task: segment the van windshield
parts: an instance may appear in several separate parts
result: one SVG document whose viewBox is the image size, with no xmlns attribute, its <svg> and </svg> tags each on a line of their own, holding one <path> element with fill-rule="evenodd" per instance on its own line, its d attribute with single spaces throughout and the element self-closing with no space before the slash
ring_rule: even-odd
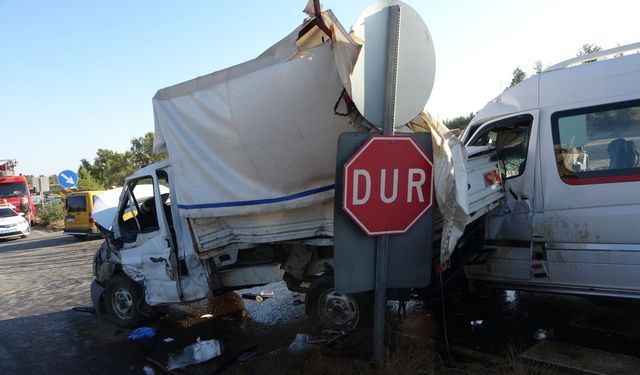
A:
<svg viewBox="0 0 640 375">
<path fill-rule="evenodd" d="M 7 183 L 0 183 L 0 198 L 5 198 L 23 196 L 27 196 L 26 184 L 23 182 L 11 182 Z"/>
</svg>

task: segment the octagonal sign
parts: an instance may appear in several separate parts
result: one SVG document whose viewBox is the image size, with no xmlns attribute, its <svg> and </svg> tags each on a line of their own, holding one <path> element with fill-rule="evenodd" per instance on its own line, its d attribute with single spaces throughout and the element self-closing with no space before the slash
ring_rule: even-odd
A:
<svg viewBox="0 0 640 375">
<path fill-rule="evenodd" d="M 432 206 L 433 196 L 433 161 L 410 135 L 383 135 L 381 136 L 372 136 L 351 158 L 344 167 L 343 208 L 367 234 L 372 236 L 405 233 Z"/>
</svg>

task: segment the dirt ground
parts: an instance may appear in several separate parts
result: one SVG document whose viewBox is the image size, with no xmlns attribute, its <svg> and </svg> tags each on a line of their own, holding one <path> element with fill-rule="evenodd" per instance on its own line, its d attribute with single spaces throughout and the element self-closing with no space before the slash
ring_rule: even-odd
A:
<svg viewBox="0 0 640 375">
<path fill-rule="evenodd" d="M 283 282 L 246 290 L 223 297 L 185 306 L 171 306 L 168 315 L 148 325 L 155 330 L 155 337 L 140 341 L 127 340 L 131 330 L 117 328 L 104 317 L 92 314 L 89 290 L 93 254 L 100 245 L 100 238 L 80 241 L 60 233 L 35 229 L 30 238 L 0 242 L 0 374 L 123 374 L 168 373 L 164 368 L 171 353 L 177 353 L 198 340 L 220 340 L 223 355 L 204 363 L 172 371 L 177 374 L 501 374 L 546 374 L 577 373 L 521 359 L 518 354 L 536 343 L 533 334 L 537 328 L 544 328 L 562 340 L 578 342 L 591 335 L 596 347 L 604 349 L 616 347 L 620 353 L 632 356 L 639 352 L 640 336 L 627 333 L 623 338 L 612 329 L 602 329 L 606 324 L 599 320 L 599 330 L 568 328 L 586 311 L 600 311 L 615 308 L 608 304 L 602 306 L 578 299 L 547 297 L 542 299 L 526 294 L 495 292 L 479 295 L 475 302 L 459 302 L 453 297 L 446 306 L 448 350 L 446 344 L 439 304 L 431 311 L 419 302 L 410 304 L 407 314 L 399 318 L 397 303 L 388 303 L 386 332 L 387 358 L 382 368 L 371 368 L 371 330 L 366 328 L 346 336 L 320 334 L 304 316 L 304 295 L 287 291 Z M 249 299 L 240 299 L 240 294 L 269 294 L 261 303 Z M 303 341 L 306 337 L 323 343 L 289 347 L 296 338 Z M 619 326 L 636 325 L 638 314 L 629 314 Z"/>
</svg>

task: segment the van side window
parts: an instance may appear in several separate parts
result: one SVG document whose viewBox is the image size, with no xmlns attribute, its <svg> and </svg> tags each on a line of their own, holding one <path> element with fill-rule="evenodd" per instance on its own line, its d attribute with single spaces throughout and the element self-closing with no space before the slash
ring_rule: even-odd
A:
<svg viewBox="0 0 640 375">
<path fill-rule="evenodd" d="M 555 113 L 551 117 L 556 162 L 559 175 L 565 183 L 575 185 L 634 181 L 640 181 L 640 101 L 632 101 L 591 107 Z"/>
<path fill-rule="evenodd" d="M 527 115 L 503 121 L 500 121 L 480 135 L 473 141 L 472 146 L 490 146 L 494 147 L 500 160 L 504 163 L 506 178 L 517 177 L 523 173 L 526 165 L 530 133 L 532 121 L 532 117 Z"/>
</svg>

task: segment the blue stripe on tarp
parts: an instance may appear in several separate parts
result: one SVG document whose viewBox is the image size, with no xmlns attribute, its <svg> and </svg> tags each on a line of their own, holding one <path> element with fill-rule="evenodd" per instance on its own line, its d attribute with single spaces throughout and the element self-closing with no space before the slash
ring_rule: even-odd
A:
<svg viewBox="0 0 640 375">
<path fill-rule="evenodd" d="M 269 199 L 265 199 L 241 201 L 214 203 L 194 204 L 192 205 L 178 204 L 178 208 L 183 209 L 188 209 L 219 208 L 243 206 L 266 204 L 278 203 L 292 200 L 331 190 L 335 189 L 335 184 L 329 185 L 298 193 L 281 197 Z"/>
</svg>

